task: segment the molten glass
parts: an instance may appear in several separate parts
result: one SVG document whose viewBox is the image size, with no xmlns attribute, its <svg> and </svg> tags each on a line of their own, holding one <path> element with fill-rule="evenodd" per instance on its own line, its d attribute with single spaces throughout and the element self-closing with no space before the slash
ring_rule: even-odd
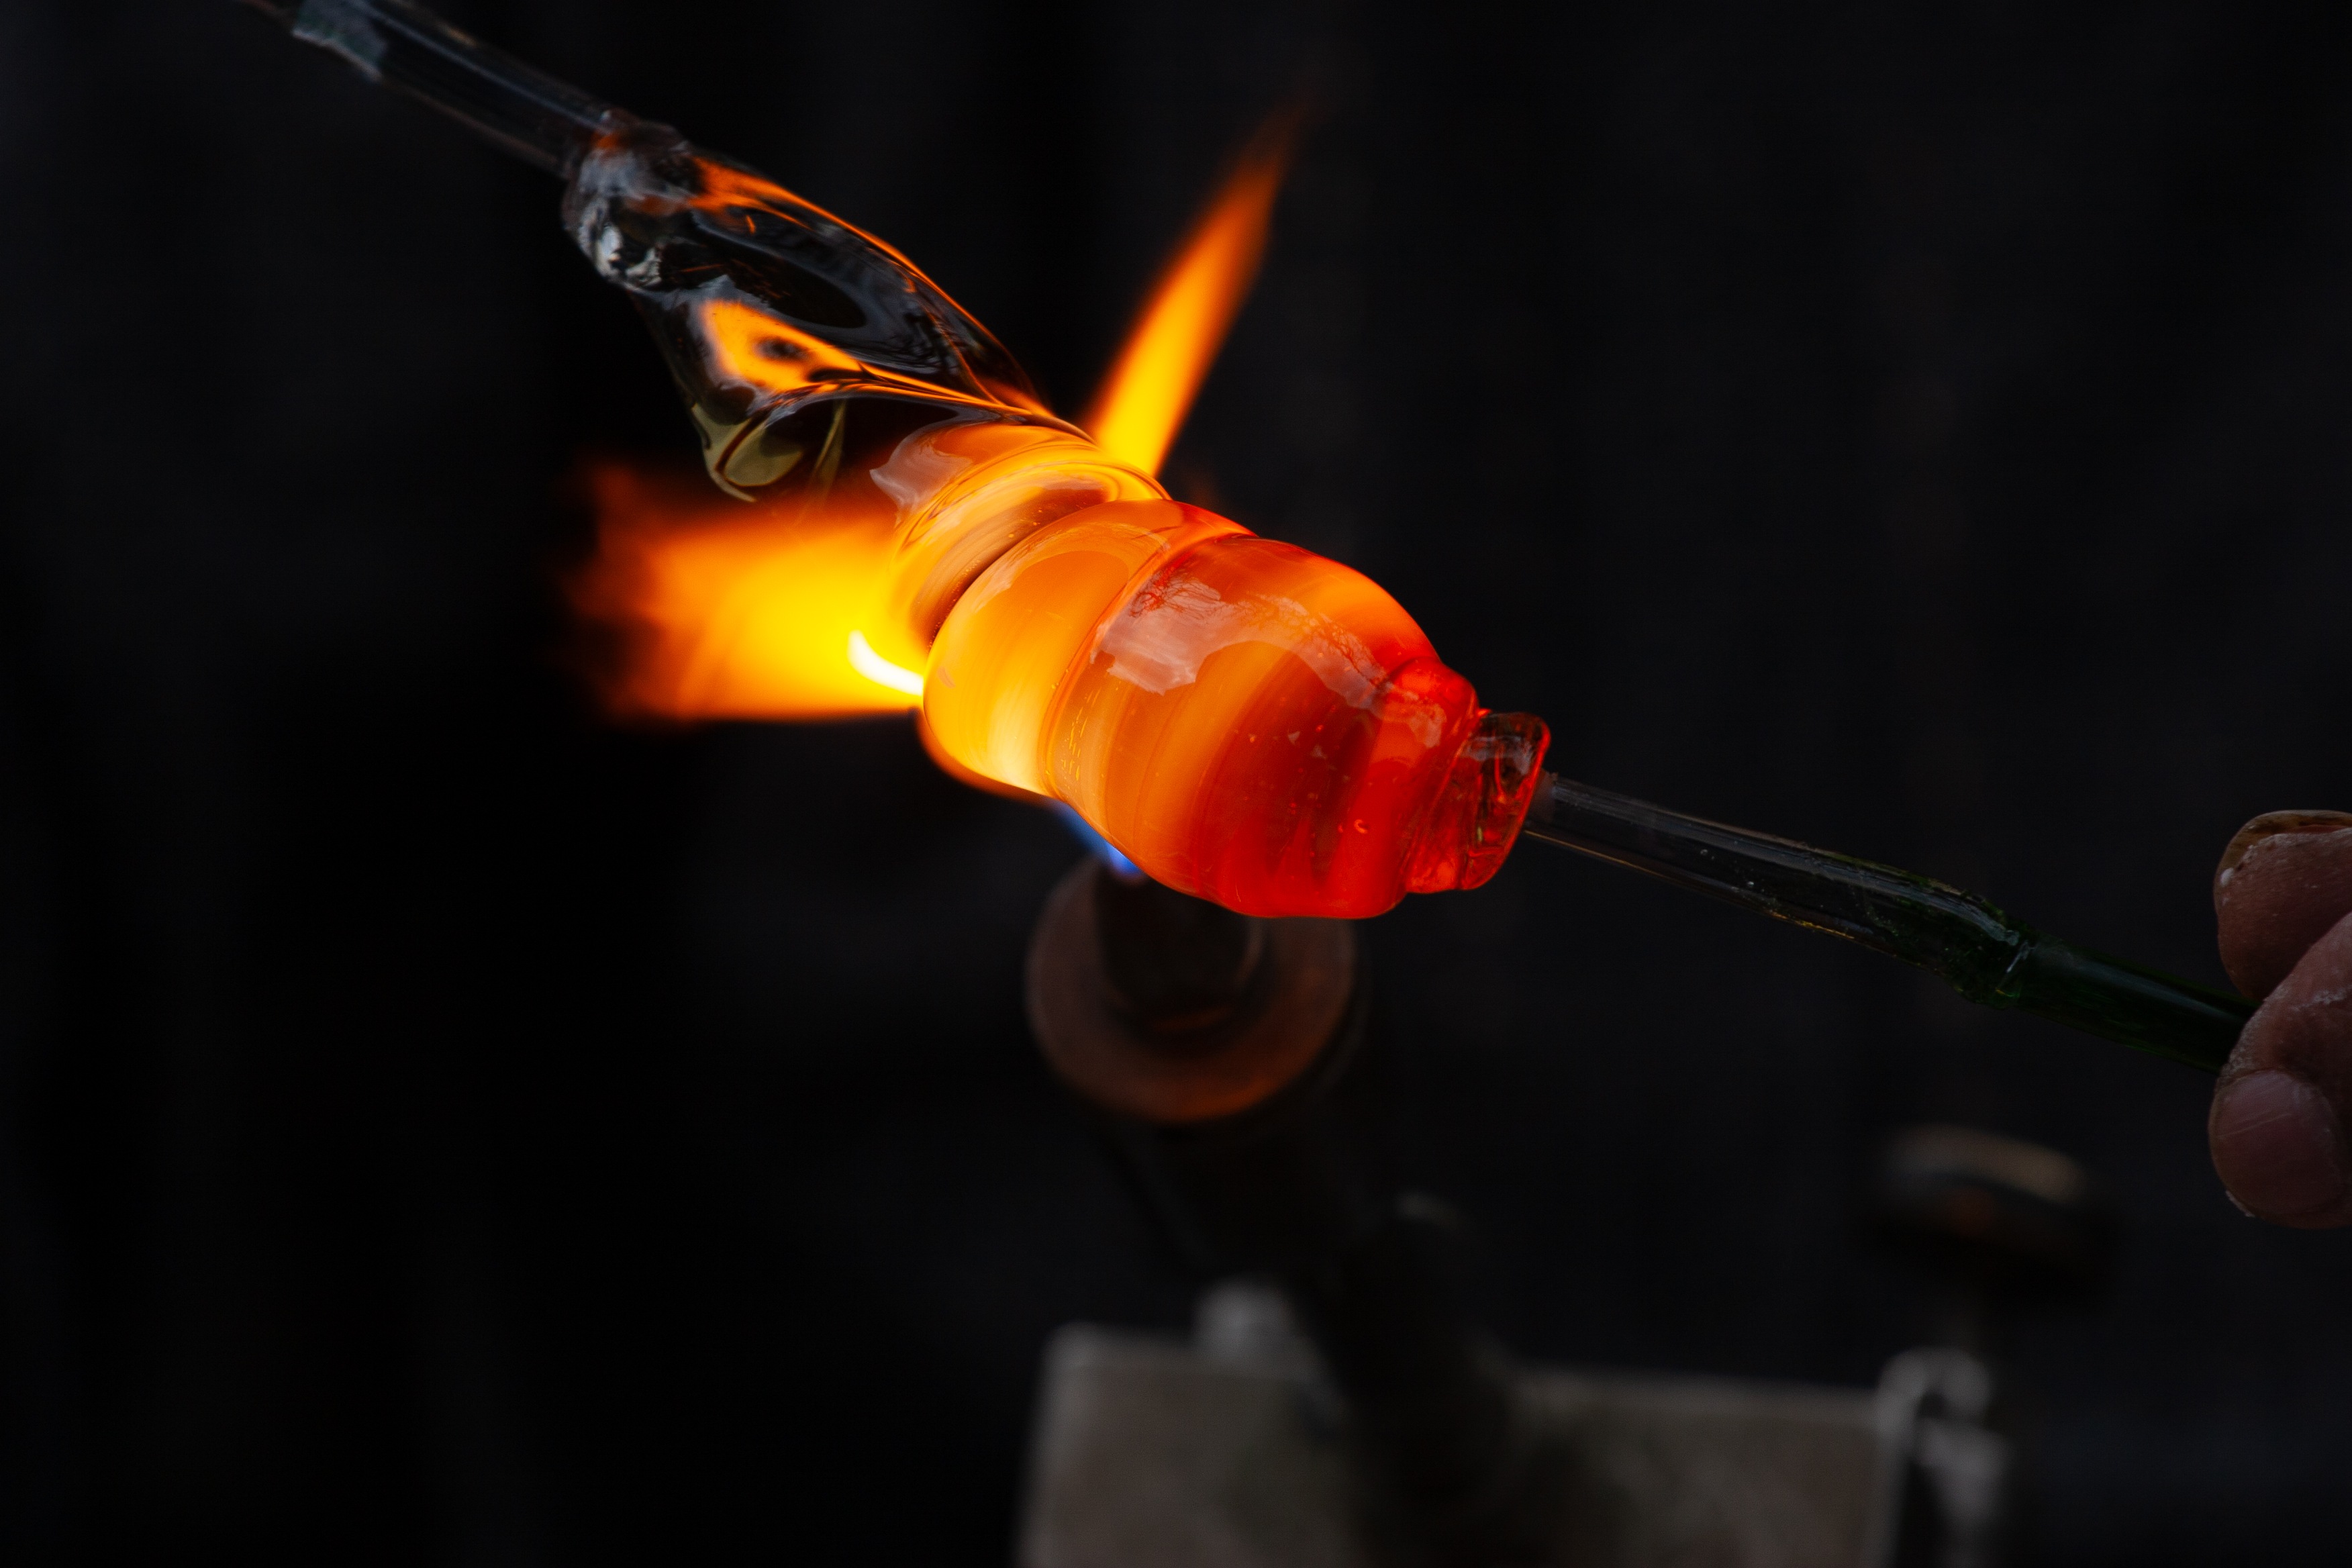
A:
<svg viewBox="0 0 2352 1568">
<path fill-rule="evenodd" d="M 1156 879 L 1247 913 L 1366 915 L 1390 908 L 1403 893 L 1475 887 L 1494 873 L 1526 813 L 1546 736 L 1536 720 L 1487 713 L 1393 599 L 1360 574 L 1190 506 L 1162 500 L 1103 502 L 1037 529 L 1004 553 L 961 596 L 935 639 L 925 680 L 925 720 L 941 747 L 979 773 L 1065 800 Z"/>
<path fill-rule="evenodd" d="M 666 129 L 632 122 L 609 128 L 579 162 L 565 210 L 576 238 L 603 273 L 635 296 L 690 403 L 713 479 L 758 510 L 738 526 L 706 521 L 656 535 L 611 520 L 655 510 L 608 479 L 606 550 L 582 601 L 637 626 L 638 649 L 614 695 L 642 712 L 793 716 L 901 704 L 918 669 L 928 740 L 962 772 L 1068 804 L 1152 877 L 1249 914 L 1368 916 L 1414 892 L 1475 887 L 1494 873 L 1524 817 L 1547 737 L 1535 719 L 1488 714 L 1394 600 L 1358 572 L 1171 500 L 1150 474 L 1206 363 L 1198 332 L 1222 332 L 1263 229 L 1272 175 L 1260 160 L 1200 231 L 1138 341 L 1175 310 L 1193 333 L 1157 329 L 1172 390 L 1132 367 L 1113 380 L 1132 463 L 1048 413 L 995 340 L 895 252 L 755 174 L 694 149 Z M 866 680 L 866 690 L 809 676 L 793 649 Z"/>
</svg>

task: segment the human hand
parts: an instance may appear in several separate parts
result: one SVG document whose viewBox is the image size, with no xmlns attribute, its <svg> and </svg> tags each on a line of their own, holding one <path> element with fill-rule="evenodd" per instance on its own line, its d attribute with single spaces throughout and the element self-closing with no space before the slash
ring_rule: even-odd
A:
<svg viewBox="0 0 2352 1568">
<path fill-rule="evenodd" d="M 2238 1206 L 2257 1217 L 2297 1228 L 2329 1228 L 2352 1223 L 2352 813 L 2273 812 L 2252 819 L 2231 838 L 2216 872 L 2214 898 L 2222 962 L 2233 984 L 2261 1003 L 2224 1068 L 2209 1118 L 2209 1141 L 2215 1167 Z"/>
</svg>

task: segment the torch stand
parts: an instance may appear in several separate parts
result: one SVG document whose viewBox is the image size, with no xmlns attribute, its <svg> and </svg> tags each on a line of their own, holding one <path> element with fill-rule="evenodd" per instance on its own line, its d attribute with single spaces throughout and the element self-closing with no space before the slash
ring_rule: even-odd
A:
<svg viewBox="0 0 2352 1568">
<path fill-rule="evenodd" d="M 1203 1278 L 1252 1277 L 1270 1281 L 1307 1333 L 1345 1412 L 1339 1425 L 1358 1481 L 1355 1515 L 1388 1559 L 1445 1565 L 1537 1560 L 1542 1531 L 1523 1519 L 1528 1445 L 1500 1360 L 1472 1325 L 1444 1272 L 1445 1220 L 1440 1206 L 1402 1191 L 1385 1156 L 1383 1076 L 1367 1048 L 1354 928 L 1343 921 L 1255 921 L 1089 861 L 1055 889 L 1032 949 L 1029 1005 L 1046 1057 L 1089 1107 L 1160 1223 Z"/>
<path fill-rule="evenodd" d="M 1443 1205 L 1402 1187 L 1389 1155 L 1387 1066 L 1367 1036 L 1354 930 L 1342 921 L 1247 920 L 1149 883 L 1124 881 L 1091 859 L 1069 875 L 1051 897 L 1030 952 L 1029 1009 L 1044 1054 L 1097 1121 L 1157 1220 L 1212 1288 L 1190 1342 L 1082 1324 L 1066 1326 L 1048 1345 L 1019 1557 L 1022 1568 L 1622 1568 L 1664 1563 L 1858 1565 L 1885 1536 L 1889 1489 L 1877 1401 L 1867 1392 L 1514 1368 L 1479 1331 L 1452 1288 L 1445 1258 L 1453 1226 Z"/>
</svg>

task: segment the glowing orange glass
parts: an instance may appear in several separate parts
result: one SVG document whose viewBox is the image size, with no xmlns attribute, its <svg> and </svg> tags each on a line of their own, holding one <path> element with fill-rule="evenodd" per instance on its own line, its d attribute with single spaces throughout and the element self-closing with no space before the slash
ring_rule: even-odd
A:
<svg viewBox="0 0 2352 1568">
<path fill-rule="evenodd" d="M 598 477 L 603 548 L 578 590 L 583 606 L 626 633 L 607 700 L 625 710 L 685 717 L 811 718 L 904 707 L 919 692 L 927 745 L 961 777 L 1066 802 L 1155 879 L 1251 914 L 1366 916 L 1390 908 L 1406 892 L 1475 886 L 1494 872 L 1523 819 L 1546 737 L 1535 720 L 1487 713 L 1394 599 L 1360 573 L 1170 499 L 1153 477 L 1253 277 L 1281 174 L 1279 151 L 1246 158 L 1163 276 L 1099 400 L 1089 436 L 1043 413 L 990 338 L 893 252 L 872 242 L 839 277 L 880 280 L 864 299 L 791 258 L 702 269 L 647 293 L 659 338 L 693 401 L 714 479 L 751 501 L 686 502 L 615 469 Z M 786 222 L 819 233 L 847 227 L 747 172 L 707 161 L 686 195 L 620 163 L 595 176 L 610 209 L 635 215 L 596 255 L 633 256 L 619 277 L 665 277 L 664 225 L 694 221 L 701 257 L 715 236 L 768 242 Z"/>
</svg>

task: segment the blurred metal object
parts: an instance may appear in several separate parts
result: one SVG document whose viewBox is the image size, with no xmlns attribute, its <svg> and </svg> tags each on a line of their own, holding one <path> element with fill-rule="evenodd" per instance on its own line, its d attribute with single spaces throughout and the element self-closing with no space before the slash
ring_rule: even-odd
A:
<svg viewBox="0 0 2352 1568">
<path fill-rule="evenodd" d="M 1092 1107 L 1152 1127 L 1192 1126 L 1232 1115 L 1265 1102 L 1304 1074 L 1348 1035 L 1357 991 L 1356 943 L 1348 922 L 1320 920 L 1265 921 L 1245 917 L 1117 870 L 1091 856 L 1063 879 L 1049 897 L 1029 952 L 1026 997 L 1034 1033 L 1055 1072 Z"/>
<path fill-rule="evenodd" d="M 1063 1329 L 1047 1346 L 1018 1559 L 1019 1568 L 1378 1568 L 1400 1561 L 1397 1542 L 1367 1523 L 1331 1385 L 1310 1343 L 1286 1324 L 1280 1295 L 1262 1284 L 1225 1284 L 1205 1297 L 1192 1342 L 1080 1324 Z M 1580 1568 L 1858 1568 L 1879 1534 L 1882 1403 L 1866 1392 L 1744 1382 L 1528 1369 L 1510 1376 L 1510 1397 L 1528 1441 L 1526 1538 L 1511 1552 L 1475 1560 L 1502 1566 L 1555 1563 Z"/>
<path fill-rule="evenodd" d="M 1880 1394 L 1885 1472 L 1882 1531 L 1869 1560 L 1874 1568 L 1995 1568 L 2006 1561 L 2018 1511 L 2019 1439 L 2000 1375 L 1996 1348 L 2005 1322 L 2021 1310 L 2087 1299 L 2105 1284 L 2116 1243 L 2114 1211 L 2082 1165 L 2056 1151 L 1979 1129 L 1931 1124 L 1900 1131 L 1886 1144 L 1874 1196 L 1873 1225 L 1880 1239 L 1913 1266 L 1927 1287 L 1931 1344 L 1894 1357 L 1882 1377 Z"/>
<path fill-rule="evenodd" d="M 1880 1513 L 1884 1527 L 1867 1560 L 1873 1568 L 1991 1568 L 2003 1560 L 2013 1502 L 2014 1443 L 1989 1425 L 1995 1386 L 1989 1363 L 1969 1351 L 1930 1347 L 1902 1352 L 1891 1361 L 1882 1375 L 1879 1396 L 1886 1495 Z"/>
<path fill-rule="evenodd" d="M 1983 1316 L 1996 1308 L 2079 1298 L 2101 1289 L 2111 1268 L 2116 1236 L 2113 1208 L 2084 1168 L 2057 1151 L 1974 1128 L 1927 1124 L 1905 1130 L 1889 1141 L 1881 1163 L 1873 1218 L 1878 1236 L 1936 1281 L 1965 1319 L 1938 1326 L 1950 1342 L 1975 1348 L 1987 1330 Z"/>
</svg>

